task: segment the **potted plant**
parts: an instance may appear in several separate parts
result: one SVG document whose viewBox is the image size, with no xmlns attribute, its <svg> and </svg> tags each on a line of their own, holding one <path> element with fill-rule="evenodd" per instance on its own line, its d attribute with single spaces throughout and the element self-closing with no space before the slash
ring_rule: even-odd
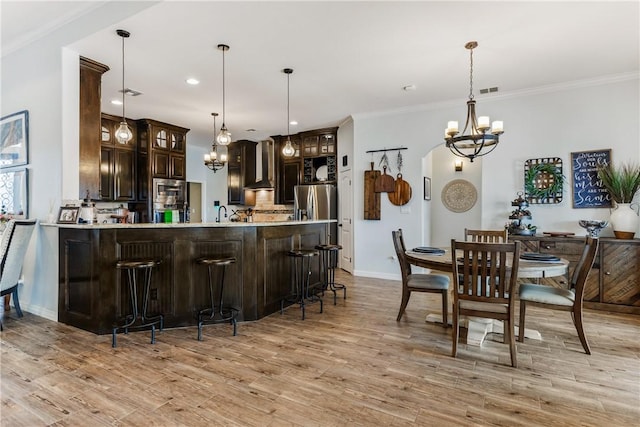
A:
<svg viewBox="0 0 640 427">
<path fill-rule="evenodd" d="M 637 230 L 639 221 L 638 214 L 632 209 L 631 204 L 635 194 L 640 190 L 640 166 L 633 164 L 623 164 L 616 167 L 610 164 L 598 167 L 597 174 L 604 187 L 610 195 L 612 200 L 615 204 L 616 209 L 611 214 L 610 221 L 616 237 L 624 239 L 632 239 Z"/>
</svg>

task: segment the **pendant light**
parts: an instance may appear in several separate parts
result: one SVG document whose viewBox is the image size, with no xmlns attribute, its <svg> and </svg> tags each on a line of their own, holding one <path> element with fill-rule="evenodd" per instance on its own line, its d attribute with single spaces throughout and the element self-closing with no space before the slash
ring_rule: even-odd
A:
<svg viewBox="0 0 640 427">
<path fill-rule="evenodd" d="M 122 38 L 122 120 L 119 127 L 116 131 L 116 138 L 119 144 L 126 144 L 132 139 L 133 135 L 131 130 L 128 125 L 126 121 L 125 112 L 125 62 L 124 43 L 126 38 L 130 36 L 130 32 L 120 29 L 116 30 L 116 34 Z"/>
<path fill-rule="evenodd" d="M 479 45 L 476 41 L 471 41 L 464 45 L 470 52 L 470 88 L 469 99 L 467 102 L 467 116 L 465 126 L 460 136 L 457 121 L 449 121 L 445 133 L 445 139 L 446 145 L 454 155 L 469 158 L 471 163 L 477 157 L 483 156 L 494 150 L 499 142 L 499 137 L 503 132 L 503 121 L 495 121 L 490 125 L 489 117 L 483 116 L 476 118 L 475 103 L 473 92 L 473 49 Z"/>
<path fill-rule="evenodd" d="M 222 74 L 223 80 L 223 85 L 222 89 L 223 97 L 223 121 L 222 126 L 219 133 L 216 138 L 217 144 L 224 146 L 231 144 L 231 134 L 226 127 L 225 120 L 225 52 L 229 50 L 229 46 L 224 44 L 220 44 L 217 46 L 219 50 L 222 50 L 223 64 Z"/>
<path fill-rule="evenodd" d="M 204 155 L 204 164 L 211 170 L 215 173 L 216 172 L 224 167 L 227 161 L 227 157 L 226 154 L 222 154 L 218 155 L 218 145 L 215 138 L 216 132 L 216 127 L 215 120 L 219 113 L 211 113 L 214 119 L 214 138 L 212 144 L 212 151 L 209 153 Z"/>
<path fill-rule="evenodd" d="M 285 145 L 282 150 L 283 156 L 287 157 L 291 157 L 295 154 L 295 150 L 290 139 L 290 95 L 290 87 L 289 82 L 290 76 L 293 72 L 293 69 L 289 68 L 285 68 L 283 71 L 287 76 L 287 139 Z"/>
</svg>

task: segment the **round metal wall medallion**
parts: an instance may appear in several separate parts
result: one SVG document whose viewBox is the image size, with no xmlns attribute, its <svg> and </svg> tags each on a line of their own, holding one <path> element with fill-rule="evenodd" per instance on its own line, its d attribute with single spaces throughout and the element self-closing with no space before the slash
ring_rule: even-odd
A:
<svg viewBox="0 0 640 427">
<path fill-rule="evenodd" d="M 477 191 L 474 185 L 468 181 L 460 179 L 456 179 L 451 181 L 445 185 L 442 191 L 441 198 L 443 203 L 448 210 L 458 213 L 465 212 L 471 209 L 475 204 L 477 200 Z"/>
</svg>

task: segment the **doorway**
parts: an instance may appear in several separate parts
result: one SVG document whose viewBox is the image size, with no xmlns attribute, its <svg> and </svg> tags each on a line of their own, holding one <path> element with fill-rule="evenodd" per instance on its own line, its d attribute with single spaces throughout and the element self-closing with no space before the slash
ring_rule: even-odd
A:
<svg viewBox="0 0 640 427">
<path fill-rule="evenodd" d="M 339 204 L 340 210 L 338 223 L 339 231 L 339 242 L 342 247 L 340 263 L 340 268 L 352 274 L 353 272 L 353 238 L 352 225 L 353 207 L 352 171 L 349 169 L 339 172 Z"/>
<path fill-rule="evenodd" d="M 189 212 L 189 222 L 194 223 L 202 223 L 202 184 L 199 182 L 187 182 L 187 200 Z"/>
</svg>

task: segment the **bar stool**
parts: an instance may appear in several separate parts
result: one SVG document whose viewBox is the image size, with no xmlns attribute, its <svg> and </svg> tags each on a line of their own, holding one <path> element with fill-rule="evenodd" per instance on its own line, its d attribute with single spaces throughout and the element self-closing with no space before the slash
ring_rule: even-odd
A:
<svg viewBox="0 0 640 427">
<path fill-rule="evenodd" d="M 302 311 L 302 320 L 305 320 L 305 308 L 306 302 L 320 302 L 320 313 L 323 313 L 323 300 L 310 288 L 311 264 L 311 259 L 318 255 L 318 251 L 314 249 L 296 249 L 288 252 L 287 255 L 291 258 L 294 277 L 294 288 L 291 295 L 281 300 L 281 315 L 283 312 L 285 302 L 291 302 L 299 304 Z"/>
<path fill-rule="evenodd" d="M 202 328 L 204 324 L 212 324 L 230 322 L 233 326 L 233 336 L 237 336 L 237 324 L 236 317 L 239 310 L 223 304 L 223 298 L 225 271 L 227 266 L 236 262 L 236 258 L 232 257 L 215 258 L 211 257 L 203 257 L 196 260 L 196 264 L 206 265 L 208 269 L 209 292 L 210 298 L 210 307 L 203 309 L 198 312 L 198 340 L 202 342 Z M 217 282 L 213 281 L 216 271 L 213 270 L 217 270 Z"/>
<path fill-rule="evenodd" d="M 162 260 L 148 259 L 142 260 L 121 260 L 116 263 L 117 270 L 127 270 L 128 283 L 131 305 L 131 313 L 124 317 L 122 325 L 115 324 L 112 330 L 112 347 L 116 348 L 116 337 L 118 329 L 123 329 L 126 335 L 130 328 L 143 328 L 151 326 L 151 344 L 155 344 L 155 325 L 158 324 L 161 332 L 163 329 L 163 314 L 155 314 L 149 315 L 147 311 L 149 300 L 151 278 L 153 269 L 161 263 Z M 142 307 L 140 308 L 138 302 L 137 273 L 141 271 L 143 275 L 144 286 L 142 298 Z"/>
<path fill-rule="evenodd" d="M 343 290 L 343 299 L 346 299 L 346 285 L 335 283 L 335 270 L 338 264 L 338 253 L 343 248 L 339 245 L 327 244 L 322 244 L 314 247 L 320 252 L 320 259 L 323 277 L 323 292 L 328 289 L 333 292 L 335 306 L 337 302 L 337 290 Z"/>
</svg>

